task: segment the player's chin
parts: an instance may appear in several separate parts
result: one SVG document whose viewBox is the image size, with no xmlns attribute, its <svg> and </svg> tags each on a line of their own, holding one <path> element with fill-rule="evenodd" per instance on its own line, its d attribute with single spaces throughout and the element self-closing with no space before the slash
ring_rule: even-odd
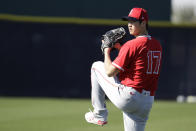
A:
<svg viewBox="0 0 196 131">
<path fill-rule="evenodd" d="M 134 31 L 130 29 L 129 30 L 130 35 L 134 35 Z"/>
<path fill-rule="evenodd" d="M 134 35 L 134 33 L 130 31 L 130 33 L 129 31 L 130 35 Z"/>
<path fill-rule="evenodd" d="M 135 31 L 130 31 L 130 35 L 137 36 L 139 34 L 135 32 L 133 32 Z"/>
</svg>

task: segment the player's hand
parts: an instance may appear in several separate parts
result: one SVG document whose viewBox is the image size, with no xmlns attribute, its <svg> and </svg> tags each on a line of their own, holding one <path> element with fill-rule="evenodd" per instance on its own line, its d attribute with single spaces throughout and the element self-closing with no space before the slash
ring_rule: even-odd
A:
<svg viewBox="0 0 196 131">
<path fill-rule="evenodd" d="M 113 47 L 114 48 L 118 50 L 119 51 L 121 47 L 121 44 L 119 43 L 115 43 Z M 109 52 L 110 54 L 110 51 L 113 49 L 108 47 L 105 49 L 109 48 L 110 49 Z M 102 45 L 104 42 L 104 40 L 102 40 Z M 105 52 L 105 51 L 104 50 L 104 52 Z"/>
<path fill-rule="evenodd" d="M 112 48 L 111 47 L 107 47 L 103 49 L 103 50 L 104 55 L 106 53 L 110 53 Z M 104 42 L 104 40 L 102 40 L 102 45 Z"/>
<path fill-rule="evenodd" d="M 118 41 L 122 40 L 126 33 L 124 28 L 122 27 L 114 29 L 108 31 L 103 35 L 102 36 L 102 42 L 101 49 L 104 54 L 104 49 L 107 48 L 113 48 L 116 43 L 118 43 L 119 43 Z M 119 47 L 119 45 L 117 44 L 116 48 L 118 49 Z"/>
<path fill-rule="evenodd" d="M 120 43 L 116 43 L 113 48 L 117 49 L 119 51 L 121 47 L 121 44 Z"/>
</svg>

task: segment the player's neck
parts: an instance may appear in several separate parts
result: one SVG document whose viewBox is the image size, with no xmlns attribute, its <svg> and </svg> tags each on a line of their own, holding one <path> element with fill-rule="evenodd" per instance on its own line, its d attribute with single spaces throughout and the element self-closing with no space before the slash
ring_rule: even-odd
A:
<svg viewBox="0 0 196 131">
<path fill-rule="evenodd" d="M 143 36 L 148 36 L 148 32 L 149 31 L 146 30 L 142 31 L 136 36 L 134 37 Z"/>
</svg>

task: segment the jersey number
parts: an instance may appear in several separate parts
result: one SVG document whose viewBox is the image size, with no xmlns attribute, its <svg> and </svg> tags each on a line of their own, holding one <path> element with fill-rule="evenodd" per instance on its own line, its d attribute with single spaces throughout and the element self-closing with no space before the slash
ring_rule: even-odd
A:
<svg viewBox="0 0 196 131">
<path fill-rule="evenodd" d="M 150 74 L 158 74 L 159 72 L 160 63 L 161 57 L 161 52 L 159 51 L 148 51 L 147 55 L 148 59 L 148 63 L 147 72 L 145 73 Z"/>
</svg>

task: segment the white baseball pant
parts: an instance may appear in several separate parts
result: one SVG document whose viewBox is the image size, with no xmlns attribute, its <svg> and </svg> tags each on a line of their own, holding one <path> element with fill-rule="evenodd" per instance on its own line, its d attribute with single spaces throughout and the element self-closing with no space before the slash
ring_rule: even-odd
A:
<svg viewBox="0 0 196 131">
<path fill-rule="evenodd" d="M 105 94 L 109 98 L 112 103 L 123 112 L 124 126 L 124 131 L 144 131 L 147 119 L 153 103 L 154 101 L 154 96 L 150 96 L 149 93 L 141 93 L 137 92 L 134 88 L 125 86 L 121 84 L 116 76 L 114 77 L 108 77 L 105 72 L 104 63 L 100 61 L 93 63 L 91 70 L 91 81 L 92 87 L 91 96 L 92 104 L 94 108 L 94 111 L 99 112 L 107 111 L 105 104 Z"/>
</svg>

